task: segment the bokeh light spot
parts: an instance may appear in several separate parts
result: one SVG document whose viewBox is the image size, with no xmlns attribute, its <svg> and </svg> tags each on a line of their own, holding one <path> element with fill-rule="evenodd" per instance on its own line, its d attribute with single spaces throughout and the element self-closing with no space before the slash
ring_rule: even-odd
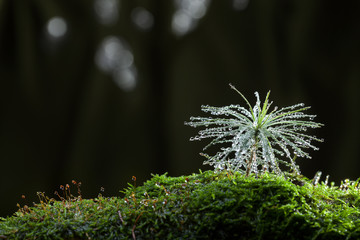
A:
<svg viewBox="0 0 360 240">
<path fill-rule="evenodd" d="M 119 87 L 125 91 L 130 91 L 134 89 L 136 85 L 137 72 L 134 63 L 134 58 L 133 54 L 128 45 L 124 40 L 114 36 L 107 36 L 102 42 L 95 56 L 95 61 L 98 67 L 103 71 L 111 75 L 114 81 Z"/>
<path fill-rule="evenodd" d="M 174 0 L 176 9 L 172 19 L 172 29 L 174 34 L 180 36 L 184 35 L 195 29 L 199 20 L 205 16 L 209 5 L 211 0 Z"/>
<path fill-rule="evenodd" d="M 154 23 L 154 18 L 152 14 L 147 10 L 146 9 L 141 7 L 138 7 L 134 9 L 131 14 L 131 18 L 133 22 L 140 30 L 147 31 L 151 29 L 153 27 Z"/>
<path fill-rule="evenodd" d="M 101 24 L 108 25 L 112 24 L 118 21 L 120 4 L 119 0 L 95 0 L 94 5 L 95 12 L 98 19 Z"/>
<path fill-rule="evenodd" d="M 240 10 L 238 11 L 245 10 L 247 8 L 249 1 L 250 0 L 233 0 L 233 8 L 236 10 Z"/>
<path fill-rule="evenodd" d="M 129 67 L 131 68 L 121 69 L 120 69 L 116 71 L 113 73 L 113 77 L 115 82 L 119 87 L 125 91 L 132 91 L 136 87 L 137 81 L 137 73 L 135 68 L 133 67 Z"/>
<path fill-rule="evenodd" d="M 54 17 L 50 19 L 47 24 L 47 31 L 49 35 L 55 38 L 57 38 L 61 37 L 65 35 L 67 31 L 67 24 L 65 20 L 61 17 Z"/>
<path fill-rule="evenodd" d="M 190 31 L 194 24 L 192 18 L 182 10 L 177 10 L 179 11 L 176 11 L 173 17 L 172 26 L 173 32 L 177 35 L 182 36 L 180 35 L 184 35 Z"/>
</svg>

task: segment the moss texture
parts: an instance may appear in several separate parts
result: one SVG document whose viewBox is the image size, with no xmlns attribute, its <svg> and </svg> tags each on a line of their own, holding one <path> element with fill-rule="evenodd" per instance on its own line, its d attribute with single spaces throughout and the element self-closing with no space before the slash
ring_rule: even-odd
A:
<svg viewBox="0 0 360 240">
<path fill-rule="evenodd" d="M 82 199 L 81 194 L 75 197 L 71 194 L 69 186 L 65 186 L 58 200 L 48 198 L 42 193 L 38 193 L 40 201 L 32 207 L 23 206 L 13 216 L 0 219 L 0 238 L 7 239 L 328 239 L 360 239 L 360 198 L 358 182 L 346 181 L 339 187 L 322 182 L 312 182 L 304 178 L 298 179 L 268 174 L 259 177 L 253 176 L 246 177 L 238 173 L 206 171 L 188 176 L 172 177 L 155 175 L 141 186 L 136 187 L 134 183 L 122 192 L 123 197 L 104 197 L 100 195 L 94 199 Z"/>
</svg>

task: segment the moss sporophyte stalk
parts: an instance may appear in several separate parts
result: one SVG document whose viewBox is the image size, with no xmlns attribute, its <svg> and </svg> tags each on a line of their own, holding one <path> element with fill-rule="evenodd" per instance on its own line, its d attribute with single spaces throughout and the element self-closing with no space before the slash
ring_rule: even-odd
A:
<svg viewBox="0 0 360 240">
<path fill-rule="evenodd" d="M 213 139 L 205 148 L 215 145 L 221 145 L 220 150 L 213 156 L 203 154 L 207 159 L 204 163 L 214 166 L 215 170 L 202 172 L 188 176 L 172 177 L 165 175 L 155 175 L 139 187 L 134 176 L 132 184 L 121 192 L 122 196 L 106 197 L 100 194 L 95 199 L 84 199 L 81 194 L 80 182 L 72 181 L 77 191 L 71 191 L 70 184 L 60 185 L 60 192 L 55 192 L 54 198 L 49 197 L 42 192 L 38 192 L 39 202 L 31 207 L 24 205 L 12 216 L 0 219 L 0 239 L 141 239 L 240 239 L 244 240 L 275 239 L 327 239 L 360 239 L 360 179 L 354 181 L 346 180 L 338 187 L 326 177 L 325 181 L 321 181 L 321 172 L 317 173 L 313 179 L 309 179 L 299 174 L 299 168 L 295 163 L 295 157 L 310 157 L 307 149 L 318 150 L 311 142 L 322 142 L 319 138 L 304 133 L 309 128 L 318 128 L 323 125 L 313 121 L 314 115 L 303 113 L 310 108 L 300 104 L 270 110 L 269 91 L 261 105 L 259 94 L 255 92 L 256 102 L 253 108 L 248 101 L 235 87 L 231 86 L 242 97 L 249 109 L 236 105 L 221 107 L 202 106 L 203 111 L 209 113 L 215 117 L 193 117 L 185 124 L 195 127 L 206 127 L 192 140 Z"/>
</svg>

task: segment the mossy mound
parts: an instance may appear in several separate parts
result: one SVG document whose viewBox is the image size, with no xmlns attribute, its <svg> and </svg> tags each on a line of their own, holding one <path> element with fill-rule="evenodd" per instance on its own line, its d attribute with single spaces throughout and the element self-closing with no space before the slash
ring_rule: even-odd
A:
<svg viewBox="0 0 360 240">
<path fill-rule="evenodd" d="M 141 186 L 137 187 L 129 184 L 128 188 L 124 190 L 124 197 L 104 197 L 100 195 L 95 199 L 84 199 L 72 196 L 68 187 L 64 191 L 64 196 L 57 200 L 47 198 L 44 194 L 40 193 L 40 202 L 32 207 L 24 207 L 10 217 L 0 219 L 0 238 L 7 239 L 328 239 L 360 239 L 360 198 L 358 182 L 345 181 L 340 187 L 330 186 L 323 182 L 314 184 L 306 179 L 289 179 L 271 174 L 265 174 L 260 177 L 252 176 L 246 177 L 237 173 L 207 171 L 188 176 L 172 177 L 155 175 Z"/>
</svg>

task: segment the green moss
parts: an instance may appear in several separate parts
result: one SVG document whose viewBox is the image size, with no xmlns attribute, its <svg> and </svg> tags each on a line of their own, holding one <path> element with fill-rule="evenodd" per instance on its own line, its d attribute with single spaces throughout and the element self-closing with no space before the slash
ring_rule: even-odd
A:
<svg viewBox="0 0 360 240">
<path fill-rule="evenodd" d="M 60 200 L 49 199 L 40 192 L 40 202 L 33 206 L 20 208 L 13 216 L 0 219 L 0 238 L 18 239 L 183 239 L 360 239 L 360 200 L 358 182 L 345 181 L 340 187 L 319 183 L 315 186 L 306 178 L 290 181 L 281 176 L 265 174 L 258 178 L 254 176 L 245 177 L 236 173 L 206 171 L 188 176 L 172 177 L 155 175 L 141 186 L 137 187 L 131 185 L 123 191 L 124 196 L 107 198 L 100 195 L 94 199 L 82 199 L 81 196 L 75 197 L 66 192 Z"/>
</svg>

